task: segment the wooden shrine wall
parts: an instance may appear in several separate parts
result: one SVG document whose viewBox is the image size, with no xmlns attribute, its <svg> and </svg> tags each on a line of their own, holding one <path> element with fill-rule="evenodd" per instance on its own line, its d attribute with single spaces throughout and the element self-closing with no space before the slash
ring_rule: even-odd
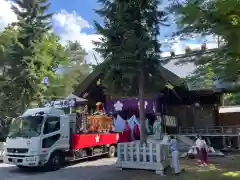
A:
<svg viewBox="0 0 240 180">
<path fill-rule="evenodd" d="M 222 126 L 239 126 L 240 124 L 240 112 L 235 112 L 231 113 L 220 113 L 219 116 L 219 125 Z"/>
<path fill-rule="evenodd" d="M 190 106 L 186 105 L 183 105 L 179 106 L 169 106 L 167 109 L 167 114 L 170 115 L 175 116 L 177 119 L 179 128 L 180 127 L 194 127 L 198 128 L 211 127 L 216 125 L 215 112 L 213 106 L 214 105 L 203 105 L 199 107 Z"/>
</svg>

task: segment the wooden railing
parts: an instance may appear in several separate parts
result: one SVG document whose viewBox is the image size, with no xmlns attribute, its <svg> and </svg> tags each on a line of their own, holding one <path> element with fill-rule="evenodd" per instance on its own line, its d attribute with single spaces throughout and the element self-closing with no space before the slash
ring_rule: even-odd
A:
<svg viewBox="0 0 240 180">
<path fill-rule="evenodd" d="M 211 134 L 215 135 L 219 134 L 238 135 L 236 134 L 240 135 L 240 126 L 216 126 L 214 127 L 199 128 L 191 127 L 180 127 L 179 130 L 179 134 L 185 135 L 198 134 Z"/>
</svg>

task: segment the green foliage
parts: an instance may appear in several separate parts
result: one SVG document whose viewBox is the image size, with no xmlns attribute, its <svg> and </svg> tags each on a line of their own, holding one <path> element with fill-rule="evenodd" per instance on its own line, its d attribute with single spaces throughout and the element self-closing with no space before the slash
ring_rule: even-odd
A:
<svg viewBox="0 0 240 180">
<path fill-rule="evenodd" d="M 51 27 L 50 18 L 52 14 L 45 13 L 50 5 L 47 0 L 38 0 L 34 1 L 24 0 L 16 0 L 13 9 L 18 17 L 18 22 L 11 25 L 0 34 L 1 49 L 0 54 L 0 59 L 1 79 L 0 84 L 1 88 L 0 117 L 11 116 L 15 116 L 29 106 L 33 102 L 39 103 L 44 97 L 44 93 L 46 89 L 42 82 L 44 76 L 55 77 L 55 69 L 61 64 L 67 63 L 67 54 L 64 47 L 60 44 L 57 36 L 53 33 L 48 33 Z"/>
<path fill-rule="evenodd" d="M 12 118 L 7 117 L 15 117 L 21 114 L 27 107 L 39 106 L 43 100 L 49 100 L 66 97 L 71 93 L 75 85 L 83 80 L 90 72 L 90 67 L 84 63 L 84 57 L 86 54 L 78 42 L 69 42 L 68 46 L 66 47 L 60 44 L 58 36 L 50 31 L 51 27 L 50 19 L 52 15 L 46 13 L 50 5 L 47 0 L 35 0 L 31 1 L 27 0 L 15 0 L 14 2 L 20 7 L 20 11 L 17 6 L 13 6 L 13 8 L 18 17 L 18 22 L 11 25 L 2 32 L 0 34 L 0 138 L 4 139 L 8 131 Z M 44 85 L 42 81 L 45 76 L 49 78 L 49 85 Z M 60 66 L 64 71 L 61 73 L 56 72 L 59 68 Z"/>
<path fill-rule="evenodd" d="M 59 79 L 58 78 L 59 75 L 56 75 L 56 70 L 60 65 L 64 65 L 68 63 L 68 55 L 66 52 L 65 47 L 60 44 L 59 39 L 54 33 L 50 33 L 52 34 L 45 34 L 43 40 L 35 45 L 36 61 L 37 61 L 41 64 L 40 68 L 36 72 L 37 77 L 39 78 L 40 82 L 36 87 L 41 90 L 40 93 L 36 94 L 37 97 L 33 100 L 37 100 L 39 102 L 43 100 L 44 99 L 51 99 L 55 97 L 55 93 L 51 94 L 49 92 L 51 88 L 58 89 L 60 84 L 54 84 L 55 79 Z M 44 77 L 48 77 L 49 81 L 49 86 L 44 85 L 42 81 Z"/>
<path fill-rule="evenodd" d="M 14 29 L 10 28 L 9 28 L 4 31 L 0 33 L 0 87 L 1 89 L 4 83 L 5 73 L 5 72 L 7 68 L 8 64 L 8 59 L 7 57 L 9 44 L 10 45 L 14 43 L 17 43 L 17 33 Z"/>
<path fill-rule="evenodd" d="M 99 23 L 95 22 L 95 26 L 97 30 L 103 37 L 100 44 L 99 41 L 95 44 L 99 47 L 95 49 L 102 55 L 105 60 L 107 65 L 105 73 L 105 77 L 104 81 L 107 86 L 107 92 L 110 94 L 114 94 L 136 96 L 138 93 L 139 82 L 144 80 L 146 85 L 146 91 L 148 92 L 154 89 L 156 77 L 159 77 L 159 67 L 160 63 L 158 59 L 160 46 L 157 40 L 157 35 L 159 35 L 159 23 L 165 19 L 164 13 L 158 11 L 157 8 L 159 2 L 154 0 L 146 1 L 137 0 L 135 1 L 117 1 L 119 0 L 111 1 L 103 0 L 101 1 L 103 8 L 95 12 L 104 18 L 104 26 L 101 26 Z M 143 79 L 139 78 L 142 72 L 144 77 Z"/>
<path fill-rule="evenodd" d="M 71 82 L 68 83 L 72 83 L 71 87 L 74 88 L 78 85 L 89 75 L 91 70 L 89 65 L 87 64 L 86 63 L 85 57 L 87 54 L 78 41 L 74 41 L 76 42 L 69 42 L 66 48 L 69 55 L 69 63 L 67 68 L 66 66 L 66 71 L 65 75 L 66 81 L 68 78 L 68 82 L 71 79 Z"/>
<path fill-rule="evenodd" d="M 213 83 L 216 77 L 216 75 L 213 70 L 213 69 L 210 64 L 207 64 L 199 66 L 198 67 L 192 74 L 193 75 L 188 76 L 185 80 L 188 84 L 190 87 L 190 89 L 194 90 L 209 89 L 209 90 L 213 89 Z M 223 94 L 223 104 L 224 106 L 231 105 L 239 105 L 240 103 L 240 93 L 236 92 L 232 92 L 234 93 L 227 93 Z"/>
<path fill-rule="evenodd" d="M 14 11 L 18 18 L 18 22 L 14 24 L 19 28 L 18 30 L 22 33 L 21 41 L 20 41 L 25 47 L 30 46 L 31 46 L 31 42 L 36 41 L 36 42 L 43 37 L 44 34 L 49 31 L 52 27 L 50 18 L 52 17 L 53 13 L 47 13 L 51 4 L 48 0 L 13 0 L 13 2 L 17 5 L 13 5 L 12 9 Z"/>
<path fill-rule="evenodd" d="M 224 94 L 223 99 L 223 104 L 224 106 L 231 105 L 239 105 L 240 103 L 240 93 L 238 92 L 234 92 L 236 93 L 228 93 Z"/>
<path fill-rule="evenodd" d="M 18 44 L 17 38 L 18 34 L 18 32 L 12 28 L 10 27 L 4 31 L 0 33 L 0 42 L 1 46 L 0 59 L 0 105 L 0 120 L 3 116 L 4 117 L 15 110 L 19 104 L 16 102 L 11 101 L 12 96 L 12 92 L 17 92 L 13 88 L 11 92 L 11 90 L 9 87 L 11 83 L 11 78 L 7 72 L 11 68 L 10 63 L 9 57 L 10 49 L 9 47 L 14 44 Z"/>
<path fill-rule="evenodd" d="M 65 48 L 64 52 L 67 56 L 67 60 L 66 63 L 62 64 L 60 69 L 61 73 L 54 74 L 54 76 L 49 76 L 49 81 L 50 83 L 45 92 L 45 99 L 56 99 L 63 98 L 67 96 L 72 93 L 76 86 L 84 80 L 90 73 L 90 67 L 89 65 L 85 63 L 85 59 L 86 53 L 82 47 L 81 47 L 80 43 L 76 41 L 77 42 L 69 42 Z"/>
<path fill-rule="evenodd" d="M 12 122 L 13 118 L 9 117 L 7 117 L 3 119 L 0 118 L 0 142 L 4 142 L 8 134 L 10 126 Z"/>
<path fill-rule="evenodd" d="M 44 54 L 39 54 L 40 50 L 44 44 L 42 44 L 45 39 L 45 36 L 51 28 L 50 21 L 51 14 L 46 13 L 50 4 L 49 4 L 47 0 L 39 0 L 35 1 L 23 0 L 14 0 L 17 6 L 13 5 L 13 9 L 16 14 L 18 18 L 18 22 L 14 24 L 14 25 L 18 32 L 17 41 L 19 43 L 14 43 L 9 47 L 9 51 L 8 58 L 10 68 L 8 69 L 6 73 L 9 77 L 11 82 L 7 84 L 4 88 L 7 92 L 13 92 L 9 90 L 13 88 L 16 92 L 7 95 L 8 99 L 11 99 L 13 102 L 21 99 L 21 104 L 20 109 L 18 106 L 18 111 L 24 111 L 27 106 L 33 101 L 35 100 L 39 101 L 42 93 L 44 90 L 41 85 L 42 78 L 46 72 L 46 70 L 50 72 L 54 70 L 51 63 L 48 63 L 49 59 L 43 59 Z"/>
<path fill-rule="evenodd" d="M 5 61 L 1 61 L 2 74 L 1 79 L 1 92 L 0 111 L 2 116 L 7 115 L 13 115 L 20 111 L 21 105 L 23 103 L 28 103 L 28 105 L 33 102 L 38 105 L 47 95 L 45 92 L 47 88 L 42 82 L 43 79 L 46 75 L 50 79 L 55 78 L 56 74 L 55 69 L 61 64 L 67 64 L 68 60 L 67 54 L 64 46 L 59 43 L 59 38 L 53 33 L 45 33 L 41 41 L 39 41 L 32 45 L 32 49 L 31 49 L 33 56 L 27 60 L 29 63 L 25 70 L 32 76 L 30 76 L 21 73 L 17 67 L 18 66 L 23 66 L 23 64 L 15 59 L 15 56 L 12 56 L 14 48 L 19 45 L 14 41 L 13 41 L 7 45 L 4 53 Z M 27 102 L 22 100 L 24 99 L 17 97 L 20 96 L 22 91 L 22 97 L 25 97 L 30 90 L 31 94 L 31 99 Z M 26 82 L 22 81 L 23 79 L 29 82 L 30 86 L 26 86 Z M 51 98 L 50 93 L 47 98 Z M 5 31 L 8 31 L 8 29 L 3 32 L 3 33 L 7 34 Z"/>
<path fill-rule="evenodd" d="M 189 88 L 195 90 L 206 89 L 212 89 L 213 87 L 213 83 L 215 76 L 215 75 L 212 69 L 211 65 L 209 65 L 205 64 L 207 65 L 202 65 L 197 68 L 194 72 L 185 79 L 188 84 L 191 87 Z"/>
<path fill-rule="evenodd" d="M 104 82 L 107 87 L 106 87 L 109 94 L 134 96 L 139 95 L 140 109 L 140 121 L 142 122 L 145 120 L 144 113 L 144 97 L 147 93 L 159 90 L 157 82 L 162 82 L 160 76 L 159 68 L 160 64 L 159 57 L 160 49 L 160 45 L 158 41 L 159 27 L 160 22 L 165 21 L 165 14 L 158 11 L 159 0 L 116 0 L 112 1 L 108 0 L 98 0 L 102 5 L 101 9 L 96 11 L 97 14 L 104 18 L 104 26 L 101 26 L 99 23 L 95 22 L 95 26 L 99 34 L 103 36 L 100 42 L 96 42 L 97 48 L 96 49 L 103 57 L 107 66 L 104 74 L 105 74 Z M 141 141 L 145 142 L 145 124 L 146 123 L 141 123 Z"/>
<path fill-rule="evenodd" d="M 0 63 L 4 63 L 3 58 L 6 52 L 5 52 L 7 47 L 12 44 L 15 43 L 17 43 L 17 31 L 10 27 L 8 28 L 6 28 L 5 31 L 1 32 L 0 33 L 0 56 L 1 60 L 0 58 Z"/>
<path fill-rule="evenodd" d="M 239 35 L 240 27 L 240 1 L 232 0 L 197 0 L 195 1 L 187 1 L 181 4 L 177 3 L 173 3 L 171 9 L 175 14 L 177 18 L 177 23 L 179 26 L 179 30 L 177 35 L 186 36 L 199 34 L 200 36 L 209 35 L 215 35 L 219 37 L 224 43 L 224 44 L 217 52 L 202 56 L 198 56 L 189 60 L 189 61 L 194 62 L 197 66 L 201 67 L 202 65 L 209 64 L 214 67 L 214 71 L 217 75 L 219 77 L 223 79 L 228 79 L 239 80 L 240 56 L 240 33 Z"/>
</svg>

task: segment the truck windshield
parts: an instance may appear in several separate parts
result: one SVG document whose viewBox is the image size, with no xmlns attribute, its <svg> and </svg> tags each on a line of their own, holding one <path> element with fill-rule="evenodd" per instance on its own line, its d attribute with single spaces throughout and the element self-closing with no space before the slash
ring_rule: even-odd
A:
<svg viewBox="0 0 240 180">
<path fill-rule="evenodd" d="M 8 137 L 10 138 L 23 137 L 27 138 L 36 137 L 40 135 L 41 131 L 41 129 L 43 121 L 44 116 L 27 116 L 25 117 L 19 117 L 12 122 L 14 123 L 11 124 Z"/>
</svg>

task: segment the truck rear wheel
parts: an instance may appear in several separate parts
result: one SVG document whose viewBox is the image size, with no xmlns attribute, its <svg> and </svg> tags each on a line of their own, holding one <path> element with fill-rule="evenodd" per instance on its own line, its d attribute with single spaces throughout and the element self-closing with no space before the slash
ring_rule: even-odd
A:
<svg viewBox="0 0 240 180">
<path fill-rule="evenodd" d="M 112 145 L 112 147 L 111 145 L 108 149 L 108 157 L 111 158 L 115 157 L 116 153 L 116 147 Z"/>
<path fill-rule="evenodd" d="M 59 152 L 54 152 L 50 157 L 46 165 L 47 166 L 47 170 L 53 171 L 57 170 L 61 168 L 63 164 L 63 157 L 61 153 Z"/>
</svg>

